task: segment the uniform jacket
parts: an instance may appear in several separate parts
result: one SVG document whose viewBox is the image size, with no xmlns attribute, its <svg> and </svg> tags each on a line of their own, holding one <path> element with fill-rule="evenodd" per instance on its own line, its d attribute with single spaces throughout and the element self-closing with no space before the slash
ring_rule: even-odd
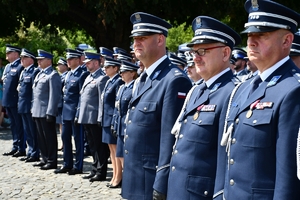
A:
<svg viewBox="0 0 300 200">
<path fill-rule="evenodd" d="M 105 88 L 102 94 L 103 105 L 103 109 L 102 126 L 105 127 L 110 127 L 112 123 L 115 106 L 115 101 L 118 90 L 121 84 L 122 85 L 124 83 L 121 78 L 120 75 L 117 74 L 117 75 L 112 78 L 112 79 L 107 81 Z"/>
<path fill-rule="evenodd" d="M 35 77 L 39 71 L 34 65 L 32 65 L 26 69 L 23 70 L 21 74 L 20 81 L 19 79 L 18 94 L 19 98 L 18 103 L 18 113 L 29 113 L 31 112 L 32 104 L 32 88 Z"/>
<path fill-rule="evenodd" d="M 96 71 L 94 75 L 90 74 L 91 75 L 87 76 L 82 87 L 80 94 L 80 100 L 79 105 L 80 105 L 77 111 L 76 116 L 78 119 L 78 123 L 85 124 L 97 124 L 97 122 L 101 122 L 102 120 L 102 110 L 101 93 L 103 92 L 106 82 L 109 78 L 109 77 L 104 75 L 102 70 L 100 69 Z"/>
<path fill-rule="evenodd" d="M 69 75 L 68 75 L 63 88 L 63 100 L 62 119 L 65 120 L 74 120 L 78 106 L 80 96 L 80 92 L 84 82 L 89 73 L 85 71 L 80 67 L 73 73 L 69 72 Z"/>
<path fill-rule="evenodd" d="M 167 190 L 167 182 L 169 170 L 169 164 L 175 137 L 171 133 L 172 127 L 180 111 L 184 101 L 181 97 L 185 95 L 191 87 L 191 82 L 184 72 L 174 65 L 166 57 L 157 67 L 148 79 L 139 93 L 135 90 L 129 105 L 125 138 L 124 153 L 124 163 L 123 180 L 126 184 L 122 184 L 122 194 L 123 198 L 132 199 L 152 199 L 153 188 L 160 192 L 166 194 Z M 136 79 L 136 85 L 140 82 Z"/>
<path fill-rule="evenodd" d="M 216 182 L 225 183 L 224 190 L 224 196 L 226 200 L 235 199 L 300 199 L 300 183 L 297 178 L 296 161 L 296 143 L 299 130 L 300 91 L 299 76 L 299 70 L 290 59 L 276 70 L 247 98 L 251 85 L 252 78 L 245 82 L 237 91 L 232 101 L 230 108 L 230 113 L 228 119 L 228 125 L 233 127 L 227 144 L 230 151 L 229 157 L 226 160 L 225 168 L 222 173 L 218 171 Z M 254 108 L 251 114 L 249 114 L 250 106 L 258 100 L 261 100 Z M 221 185 L 216 191 L 217 192 L 221 189 Z"/>
<path fill-rule="evenodd" d="M 5 107 L 17 107 L 18 99 L 18 94 L 17 87 L 19 82 L 19 78 L 21 73 L 24 68 L 21 64 L 20 61 L 20 59 L 18 59 L 13 62 L 8 64 L 7 64 L 4 70 L 2 78 L 3 82 L 3 91 L 2 106 Z"/>
<path fill-rule="evenodd" d="M 119 90 L 116 98 L 116 102 L 113 121 L 112 124 L 113 127 L 114 125 L 114 130 L 116 130 L 118 135 L 120 135 L 124 136 L 124 131 L 126 127 L 125 120 L 128 109 L 128 106 L 130 101 L 132 97 L 132 91 L 134 82 L 131 82 L 130 85 L 126 86 L 125 85 L 125 84 L 122 85 Z"/>
<path fill-rule="evenodd" d="M 228 102 L 231 91 L 235 88 L 235 84 L 233 81 L 233 73 L 229 70 L 215 81 L 209 88 L 205 89 L 202 95 L 198 98 L 201 85 L 196 87 L 191 95 L 186 107 L 179 118 L 179 123 L 181 123 L 181 128 L 176 137 L 176 142 L 174 147 L 170 165 L 170 169 L 167 198 L 171 200 L 193 199 L 198 200 L 203 199 L 212 199 L 213 194 L 215 177 L 217 164 L 218 134 L 219 130 L 224 128 L 225 115 Z"/>
<path fill-rule="evenodd" d="M 33 97 L 32 116 L 35 117 L 39 118 L 46 117 L 46 115 L 56 116 L 57 115 L 58 107 L 59 102 L 61 98 L 61 80 L 59 74 L 51 67 L 41 71 L 36 75 L 33 85 Z"/>
</svg>

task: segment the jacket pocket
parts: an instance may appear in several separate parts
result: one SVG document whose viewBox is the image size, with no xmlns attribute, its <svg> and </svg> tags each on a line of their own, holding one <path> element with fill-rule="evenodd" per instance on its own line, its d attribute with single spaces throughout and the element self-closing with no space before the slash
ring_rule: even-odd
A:
<svg viewBox="0 0 300 200">
<path fill-rule="evenodd" d="M 186 189 L 190 192 L 194 194 L 198 195 L 202 197 L 211 197 L 213 196 L 214 186 L 214 181 L 209 177 L 205 177 L 189 175 L 187 178 Z M 196 197 L 192 195 L 191 196 L 194 200 Z"/>
</svg>

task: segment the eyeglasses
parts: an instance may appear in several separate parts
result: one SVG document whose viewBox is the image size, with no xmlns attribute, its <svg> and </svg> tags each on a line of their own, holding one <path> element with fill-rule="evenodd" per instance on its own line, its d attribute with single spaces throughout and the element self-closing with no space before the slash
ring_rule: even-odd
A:
<svg viewBox="0 0 300 200">
<path fill-rule="evenodd" d="M 191 50 L 190 53 L 194 56 L 196 56 L 196 54 L 199 56 L 204 56 L 208 50 L 212 50 L 213 49 L 225 47 L 226 46 L 214 46 L 216 47 L 204 48 L 200 48 L 196 50 Z"/>
</svg>

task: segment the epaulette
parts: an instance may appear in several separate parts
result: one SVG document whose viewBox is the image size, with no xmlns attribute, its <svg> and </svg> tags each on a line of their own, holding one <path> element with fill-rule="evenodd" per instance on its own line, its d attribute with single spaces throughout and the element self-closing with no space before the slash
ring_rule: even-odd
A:
<svg viewBox="0 0 300 200">
<path fill-rule="evenodd" d="M 176 69 L 174 72 L 174 76 L 179 76 L 183 74 L 181 71 Z"/>
<path fill-rule="evenodd" d="M 300 74 L 297 70 L 293 68 L 291 72 L 298 82 L 299 84 L 300 82 Z"/>
<path fill-rule="evenodd" d="M 240 79 L 239 79 L 235 76 L 233 76 L 231 80 L 234 84 L 235 85 L 239 85 L 237 84 L 241 83 Z"/>
</svg>

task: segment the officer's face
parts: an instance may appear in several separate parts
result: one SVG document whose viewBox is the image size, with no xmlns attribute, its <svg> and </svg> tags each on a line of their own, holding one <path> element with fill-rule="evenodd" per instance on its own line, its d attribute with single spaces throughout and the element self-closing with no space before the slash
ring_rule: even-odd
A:
<svg viewBox="0 0 300 200">
<path fill-rule="evenodd" d="M 33 64 L 33 59 L 29 57 L 22 56 L 21 58 L 21 62 L 22 66 L 26 67 L 25 68 Z"/>
<path fill-rule="evenodd" d="M 248 54 L 249 60 L 255 64 L 260 72 L 264 71 L 272 66 L 280 60 L 287 56 L 288 56 L 290 47 L 293 39 L 293 34 L 286 30 L 280 29 L 272 32 L 258 33 L 249 33 L 247 42 L 248 48 Z"/>
<path fill-rule="evenodd" d="M 86 66 L 89 72 L 93 73 L 94 72 L 100 67 L 99 65 L 99 61 L 95 60 L 92 60 L 88 62 L 87 61 Z"/>
<path fill-rule="evenodd" d="M 16 60 L 19 56 L 20 55 L 16 52 L 10 52 L 6 53 L 6 60 L 9 60 L 7 61 L 12 62 Z"/>
<path fill-rule="evenodd" d="M 224 45 L 225 44 L 218 43 L 215 43 L 211 44 L 198 44 L 193 46 L 193 50 L 196 50 L 200 48 L 207 49 L 205 48 L 210 48 L 218 46 L 222 46 L 222 47 L 209 50 L 206 51 L 205 55 L 201 55 L 195 54 L 193 58 L 195 65 L 197 73 L 205 80 L 207 80 L 218 74 L 229 66 L 229 62 L 231 51 L 229 47 Z"/>
<path fill-rule="evenodd" d="M 187 69 L 187 73 L 189 78 L 196 82 L 197 81 L 201 79 L 201 76 L 197 73 L 195 65 L 191 66 L 190 65 Z"/>
<path fill-rule="evenodd" d="M 79 62 L 80 62 L 79 58 L 69 58 L 68 60 L 67 58 L 67 63 L 69 68 L 74 69 L 79 66 Z"/>
<path fill-rule="evenodd" d="M 44 58 L 42 59 L 38 59 L 37 61 L 39 66 L 43 69 L 44 69 L 50 66 L 51 64 L 51 59 Z"/>
<path fill-rule="evenodd" d="M 106 75 L 110 77 L 110 78 L 114 76 L 114 75 L 118 73 L 118 67 L 114 66 L 107 66 L 104 68 L 105 70 Z"/>
<path fill-rule="evenodd" d="M 146 68 L 150 65 L 147 64 L 151 64 L 154 63 L 157 59 L 161 58 L 160 57 L 159 53 L 162 51 L 160 49 L 165 45 L 164 41 L 166 40 L 162 34 L 155 34 L 153 35 L 145 36 L 141 36 L 133 37 L 134 43 L 133 45 L 134 49 L 135 55 L 139 60 L 143 62 Z M 159 54 L 159 57 L 156 56 L 158 56 Z"/>
</svg>

